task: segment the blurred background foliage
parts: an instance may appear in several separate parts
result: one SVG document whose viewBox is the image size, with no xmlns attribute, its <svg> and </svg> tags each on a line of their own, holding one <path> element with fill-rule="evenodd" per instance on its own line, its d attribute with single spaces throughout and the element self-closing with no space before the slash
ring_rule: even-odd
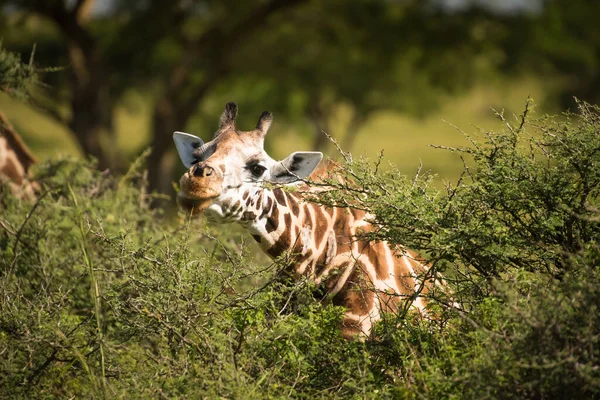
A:
<svg viewBox="0 0 600 400">
<path fill-rule="evenodd" d="M 1 95 L 0 106 L 41 160 L 60 153 L 94 156 L 100 168 L 119 172 L 146 147 L 153 147 L 147 164 L 151 189 L 171 194 L 171 183 L 180 172 L 171 140 L 173 130 L 186 130 L 208 139 L 215 130 L 217 116 L 226 100 L 240 103 L 242 130 L 251 128 L 262 109 L 272 110 L 278 119 L 267 146 L 277 158 L 297 149 L 327 149 L 329 144 L 322 130 L 334 135 L 346 150 L 373 156 L 385 147 L 387 158 L 409 174 L 420 165 L 450 180 L 461 172 L 455 158 L 427 147 L 431 144 L 461 145 L 465 140 L 444 120 L 459 126 L 484 125 L 493 117 L 489 108 L 506 109 L 507 116 L 518 111 L 529 94 L 547 111 L 573 108 L 573 96 L 596 103 L 600 96 L 600 35 L 596 25 L 600 4 L 583 0 L 525 0 L 521 1 L 467 0 L 395 0 L 324 1 L 306 0 L 199 1 L 182 0 L 133 2 L 117 0 L 0 0 L 0 35 L 3 47 L 27 60 L 36 45 L 35 66 L 56 67 L 39 75 L 44 85 L 34 85 L 28 104 Z"/>
</svg>

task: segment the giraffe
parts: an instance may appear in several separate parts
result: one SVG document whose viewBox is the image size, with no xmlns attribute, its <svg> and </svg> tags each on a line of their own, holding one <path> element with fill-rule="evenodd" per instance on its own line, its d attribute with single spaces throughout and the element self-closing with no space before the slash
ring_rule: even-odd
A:
<svg viewBox="0 0 600 400">
<path fill-rule="evenodd" d="M 20 199 L 34 200 L 39 189 L 39 183 L 29 180 L 29 168 L 37 161 L 31 153 L 20 136 L 14 129 L 3 114 L 0 112 L 0 184 L 6 183 L 13 194 Z"/>
<path fill-rule="evenodd" d="M 272 114 L 266 111 L 262 113 L 254 130 L 245 132 L 236 129 L 237 104 L 228 102 L 220 119 L 220 126 L 211 141 L 205 143 L 198 137 L 182 132 L 174 132 L 173 138 L 180 157 L 187 170 L 180 179 L 180 188 L 177 198 L 178 204 L 192 215 L 204 214 L 209 221 L 220 223 L 237 223 L 246 229 L 272 259 L 286 254 L 291 261 L 287 274 L 297 278 L 307 278 L 324 289 L 326 298 L 345 309 L 342 319 L 341 333 L 345 338 L 369 338 L 373 324 L 380 319 L 383 312 L 395 311 L 408 301 L 411 307 L 427 316 L 425 294 L 431 285 L 418 279 L 426 271 L 426 267 L 413 252 L 406 249 L 394 249 L 386 243 L 362 240 L 357 234 L 374 228 L 369 222 L 369 216 L 363 211 L 350 208 L 327 207 L 306 200 L 304 193 L 311 190 L 303 178 L 309 177 L 317 167 L 323 156 L 320 152 L 295 152 L 280 161 L 275 161 L 264 150 L 264 139 L 272 123 Z"/>
</svg>

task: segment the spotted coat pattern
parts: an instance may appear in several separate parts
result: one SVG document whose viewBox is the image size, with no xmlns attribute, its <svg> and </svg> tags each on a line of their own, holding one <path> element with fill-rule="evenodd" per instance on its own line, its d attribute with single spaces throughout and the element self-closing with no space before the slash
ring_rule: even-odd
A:
<svg viewBox="0 0 600 400">
<path fill-rule="evenodd" d="M 370 222 L 370 216 L 356 209 L 326 207 L 307 200 L 304 193 L 316 190 L 296 178 L 309 176 L 321 159 L 322 154 L 313 152 L 296 152 L 278 163 L 264 152 L 263 141 L 272 120 L 271 113 L 263 112 L 255 130 L 244 132 L 235 128 L 236 104 L 228 103 L 221 119 L 221 126 L 211 141 L 205 144 L 199 137 L 176 131 L 174 137 L 181 159 L 188 169 L 180 181 L 179 204 L 193 214 L 203 214 L 208 219 L 219 223 L 236 222 L 245 227 L 268 255 L 274 258 L 285 256 L 289 263 L 288 274 L 298 278 L 304 277 L 315 283 L 326 299 L 346 309 L 343 319 L 342 332 L 345 337 L 366 337 L 370 335 L 373 324 L 381 318 L 382 313 L 410 307 L 423 315 L 427 314 L 426 295 L 434 283 L 428 280 L 425 285 L 421 280 L 428 268 L 413 252 L 403 248 L 391 248 L 387 243 L 362 240 L 360 233 L 374 229 Z"/>
<path fill-rule="evenodd" d="M 360 233 L 374 228 L 368 221 L 369 216 L 363 211 L 353 209 L 327 207 L 305 200 L 303 194 L 308 187 L 292 191 L 280 188 L 240 192 L 240 198 L 224 207 L 226 218 L 236 220 L 249 231 L 265 252 L 272 258 L 284 256 L 290 262 L 290 273 L 297 278 L 305 277 L 324 289 L 326 297 L 336 305 L 346 308 L 342 324 L 342 332 L 345 337 L 368 336 L 374 323 L 379 320 L 382 312 L 396 311 L 407 302 L 411 303 L 413 309 L 425 315 L 427 286 L 422 287 L 418 277 L 424 275 L 426 267 L 412 251 L 406 249 L 394 250 L 385 242 L 360 240 Z"/>
</svg>

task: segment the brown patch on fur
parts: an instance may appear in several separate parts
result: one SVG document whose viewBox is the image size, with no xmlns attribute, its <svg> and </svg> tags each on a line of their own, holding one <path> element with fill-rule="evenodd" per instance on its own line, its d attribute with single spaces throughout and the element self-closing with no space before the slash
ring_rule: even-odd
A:
<svg viewBox="0 0 600 400">
<path fill-rule="evenodd" d="M 326 212 L 326 211 L 323 207 L 307 204 L 306 207 L 312 207 L 315 215 L 315 225 L 313 233 L 313 238 L 315 242 L 315 246 L 319 248 L 323 245 L 323 241 L 329 241 L 332 233 L 335 237 L 335 224 L 330 230 Z M 329 243 L 326 243 L 318 257 L 314 263 L 316 276 L 320 276 L 327 267 L 327 259 L 328 253 L 332 258 L 336 255 L 340 253 L 337 243 L 331 250 Z M 330 252 L 335 251 L 335 254 Z"/>
<path fill-rule="evenodd" d="M 267 233 L 271 233 L 275 231 L 277 229 L 278 225 L 278 212 L 276 207 L 272 215 L 268 217 L 265 225 L 265 229 Z"/>
<path fill-rule="evenodd" d="M 290 207 L 291 211 L 295 217 L 299 215 L 299 206 L 298 202 L 296 198 L 297 193 L 290 193 L 292 194 L 288 194 L 288 200 Z"/>
<path fill-rule="evenodd" d="M 256 216 L 257 216 L 254 212 L 250 211 L 245 211 L 242 215 L 242 220 L 245 221 L 250 221 L 255 220 Z"/>
<path fill-rule="evenodd" d="M 340 164 L 328 159 L 326 159 L 321 161 L 317 167 L 313 171 L 310 175 L 309 179 L 316 182 L 323 182 L 328 179 L 335 178 L 341 183 L 345 182 L 335 172 L 336 168 L 340 168 Z"/>
<path fill-rule="evenodd" d="M 251 235 L 255 240 L 256 242 L 261 243 L 261 237 L 258 235 L 253 235 L 255 234 Z"/>
<path fill-rule="evenodd" d="M 281 237 L 274 245 L 267 249 L 267 253 L 274 258 L 282 255 L 284 252 L 289 250 L 294 256 L 292 263 L 297 265 L 308 258 L 308 257 L 312 256 L 312 250 L 309 250 L 306 255 L 300 255 L 301 246 L 299 250 L 296 245 L 290 250 L 290 243 L 281 240 Z"/>
<path fill-rule="evenodd" d="M 315 269 L 314 273 L 316 277 L 317 277 L 321 276 L 324 270 L 326 269 L 327 265 L 323 262 L 317 261 L 315 264 Z M 322 258 L 323 257 L 319 257 L 319 260 Z"/>
<path fill-rule="evenodd" d="M 324 212 L 325 213 L 331 218 L 335 217 L 336 209 L 332 207 L 321 207 L 321 208 Z"/>
<path fill-rule="evenodd" d="M 420 282 L 422 283 L 427 271 L 424 265 L 424 260 L 418 256 L 413 252 L 407 250 L 407 256 L 408 260 L 413 268 L 418 279 L 417 280 L 413 279 L 414 283 Z M 419 293 L 424 296 L 430 292 L 430 283 L 432 283 L 432 279 L 423 285 Z"/>
<path fill-rule="evenodd" d="M 320 247 L 328 232 L 328 221 L 321 208 L 319 207 L 313 206 L 313 209 L 315 217 L 315 223 L 313 231 L 314 233 L 314 238 L 316 248 Z M 325 256 L 325 252 L 323 252 L 323 259 Z"/>
<path fill-rule="evenodd" d="M 334 249 L 329 250 L 330 245 L 329 240 L 324 247 L 324 248 L 317 261 L 316 260 L 315 271 L 315 275 L 317 276 L 321 276 L 327 267 L 328 266 L 327 261 L 327 256 L 329 252 L 333 250 L 337 250 L 335 243 L 334 245 Z M 327 236 L 326 240 L 330 239 Z"/>
<path fill-rule="evenodd" d="M 363 335 L 362 328 L 359 322 L 351 318 L 347 317 L 343 317 L 340 328 L 341 328 L 341 333 L 344 338 L 348 340 L 354 340 L 358 336 Z"/>
<path fill-rule="evenodd" d="M 410 271 L 404 263 L 404 257 L 400 257 L 395 259 L 394 271 L 394 275 L 398 289 L 400 290 L 402 295 L 409 296 L 414 293 L 414 279 L 411 274 Z"/>
<path fill-rule="evenodd" d="M 280 251 L 279 253 L 279 248 L 277 245 L 277 243 L 274 244 L 274 245 L 270 247 L 266 250 L 267 254 L 274 258 L 275 258 L 281 255 Z"/>
<path fill-rule="evenodd" d="M 363 220 L 366 214 L 366 212 L 365 211 L 352 208 L 349 208 L 350 212 L 354 218 L 355 221 L 359 221 Z"/>
<path fill-rule="evenodd" d="M 375 279 L 380 280 L 385 280 L 390 278 L 390 274 L 387 263 L 386 250 L 386 244 L 381 241 L 374 242 L 360 241 L 359 248 L 363 249 L 362 253 L 369 261 L 372 264 L 375 271 Z M 396 311 L 398 307 L 398 303 L 400 299 L 399 294 L 391 287 L 385 291 L 377 290 L 376 289 L 375 294 L 379 300 L 381 309 L 385 312 Z M 398 260 L 392 259 L 395 263 Z M 397 285 L 401 282 L 397 281 Z"/>
<path fill-rule="evenodd" d="M 335 233 L 336 237 L 337 247 L 337 253 L 339 254 L 347 252 L 351 252 L 352 248 L 352 244 L 353 238 L 349 223 L 347 216 L 347 209 L 338 209 L 338 212 L 342 215 L 338 215 L 334 224 L 333 229 Z"/>
<path fill-rule="evenodd" d="M 389 276 L 389 271 L 387 266 L 386 253 L 386 247 L 385 243 L 381 241 L 375 242 L 366 242 L 367 249 L 363 253 L 366 255 L 373 265 L 375 270 L 377 279 L 387 279 Z"/>
<path fill-rule="evenodd" d="M 367 315 L 373 305 L 374 297 L 374 291 L 369 287 L 364 275 L 364 266 L 357 260 L 353 270 L 345 283 L 341 289 L 332 299 L 334 305 L 342 306 L 357 315 Z M 338 274 L 333 274 L 326 284 L 329 289 L 335 287 L 340 275 Z M 344 271 L 350 262 L 346 262 L 339 267 L 340 274 Z"/>
<path fill-rule="evenodd" d="M 313 222 L 313 218 L 314 218 L 310 205 L 306 204 L 304 204 L 304 214 L 303 227 L 307 227 L 310 229 L 312 229 L 314 225 Z"/>
<path fill-rule="evenodd" d="M 398 303 L 402 300 L 402 296 L 390 289 L 388 294 L 388 291 L 384 292 L 385 291 L 377 291 L 376 294 L 377 298 L 379 299 L 381 311 L 386 312 L 394 312 L 398 310 Z"/>
<path fill-rule="evenodd" d="M 312 259 L 314 257 L 314 253 L 312 249 L 308 248 L 305 254 L 300 254 L 301 249 L 298 249 L 297 253 L 295 254 L 298 254 L 295 263 L 298 267 L 299 266 L 307 261 Z M 305 273 L 310 273 L 312 269 L 312 262 L 310 262 Z"/>
<path fill-rule="evenodd" d="M 264 207 L 260 216 L 259 215 L 259 219 L 262 219 L 263 217 L 271 212 L 271 209 L 273 205 L 273 201 L 272 198 L 268 197 L 266 206 Z"/>
<path fill-rule="evenodd" d="M 284 216 L 284 228 L 282 233 L 277 242 L 277 243 L 281 243 L 281 245 L 287 247 L 285 248 L 289 248 L 291 244 L 290 242 L 291 240 L 291 216 L 288 212 Z"/>
<path fill-rule="evenodd" d="M 273 193 L 277 202 L 283 206 L 287 206 L 286 199 L 286 195 L 282 189 L 281 188 L 277 188 L 273 190 Z"/>
</svg>

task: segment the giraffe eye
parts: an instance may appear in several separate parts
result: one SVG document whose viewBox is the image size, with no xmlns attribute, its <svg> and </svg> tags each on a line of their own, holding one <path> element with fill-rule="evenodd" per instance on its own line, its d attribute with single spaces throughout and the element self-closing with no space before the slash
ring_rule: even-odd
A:
<svg viewBox="0 0 600 400">
<path fill-rule="evenodd" d="M 249 167 L 249 168 L 251 172 L 254 176 L 259 177 L 263 175 L 266 170 L 267 169 L 263 166 L 259 164 L 255 164 Z"/>
</svg>

